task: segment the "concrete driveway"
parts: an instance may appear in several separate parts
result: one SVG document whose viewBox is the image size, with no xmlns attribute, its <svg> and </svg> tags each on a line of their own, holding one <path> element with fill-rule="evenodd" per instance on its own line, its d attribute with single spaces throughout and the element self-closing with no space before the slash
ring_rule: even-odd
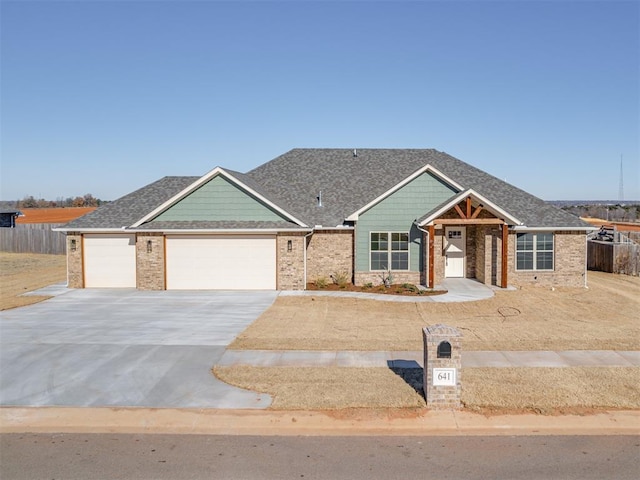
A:
<svg viewBox="0 0 640 480">
<path fill-rule="evenodd" d="M 265 408 L 272 402 L 269 396 L 239 389 L 218 381 L 209 370 L 221 357 L 227 345 L 273 303 L 279 292 L 145 291 L 94 289 L 72 290 L 62 289 L 62 294 L 44 302 L 0 313 L 0 406 L 120 406 L 202 408 Z"/>
</svg>

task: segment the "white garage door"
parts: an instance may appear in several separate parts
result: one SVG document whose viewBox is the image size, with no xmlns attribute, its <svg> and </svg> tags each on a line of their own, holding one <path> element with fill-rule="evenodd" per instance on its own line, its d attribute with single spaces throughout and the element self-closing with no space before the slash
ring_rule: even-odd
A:
<svg viewBox="0 0 640 480">
<path fill-rule="evenodd" d="M 110 288 L 116 287 L 123 288 L 136 288 L 136 258 L 135 235 L 119 235 L 89 234 L 84 236 L 83 244 L 84 258 L 84 269 L 85 287 Z"/>
<path fill-rule="evenodd" d="M 215 289 L 220 290 L 257 289 L 268 289 L 272 290 L 276 288 L 276 243 L 275 236 L 222 236 L 175 235 L 166 237 L 166 263 L 167 289 Z"/>
</svg>

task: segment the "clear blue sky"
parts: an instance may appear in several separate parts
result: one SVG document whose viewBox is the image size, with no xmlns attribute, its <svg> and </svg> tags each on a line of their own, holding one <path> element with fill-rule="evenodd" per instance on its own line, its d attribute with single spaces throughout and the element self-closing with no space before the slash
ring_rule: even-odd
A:
<svg viewBox="0 0 640 480">
<path fill-rule="evenodd" d="M 295 147 L 396 148 L 437 148 L 545 199 L 618 199 L 621 154 L 623 159 L 625 200 L 640 200 L 639 121 L 640 1 L 364 1 L 230 2 L 208 1 L 1 1 L 1 200 L 15 200 L 29 195 L 50 199 L 88 194 L 110 201 L 167 175 L 201 175 L 218 166 L 245 172 Z"/>
</svg>

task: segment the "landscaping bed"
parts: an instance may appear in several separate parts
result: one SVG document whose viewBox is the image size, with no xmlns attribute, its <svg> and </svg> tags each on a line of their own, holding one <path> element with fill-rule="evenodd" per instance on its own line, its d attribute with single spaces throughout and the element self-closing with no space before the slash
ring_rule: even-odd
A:
<svg viewBox="0 0 640 480">
<path fill-rule="evenodd" d="M 422 289 L 413 284 L 393 284 L 388 286 L 382 285 L 371 285 L 357 286 L 350 283 L 321 283 L 319 286 L 316 282 L 311 282 L 306 284 L 306 290 L 311 291 L 345 291 L 363 293 L 369 293 L 389 295 L 418 296 L 441 295 L 447 293 L 447 290 Z"/>
</svg>

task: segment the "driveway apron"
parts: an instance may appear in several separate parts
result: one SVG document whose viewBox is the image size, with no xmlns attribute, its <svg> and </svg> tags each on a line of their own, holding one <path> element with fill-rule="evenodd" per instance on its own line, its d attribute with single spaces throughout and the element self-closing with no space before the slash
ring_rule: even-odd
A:
<svg viewBox="0 0 640 480">
<path fill-rule="evenodd" d="M 266 408 L 271 402 L 269 395 L 251 392 L 233 387 L 217 380 L 210 371 L 222 356 L 228 344 L 274 302 L 278 292 L 272 291 L 245 292 L 171 291 L 148 292 L 135 290 L 82 289 L 70 290 L 44 302 L 0 313 L 0 406 L 126 406 L 192 408 Z"/>
</svg>

